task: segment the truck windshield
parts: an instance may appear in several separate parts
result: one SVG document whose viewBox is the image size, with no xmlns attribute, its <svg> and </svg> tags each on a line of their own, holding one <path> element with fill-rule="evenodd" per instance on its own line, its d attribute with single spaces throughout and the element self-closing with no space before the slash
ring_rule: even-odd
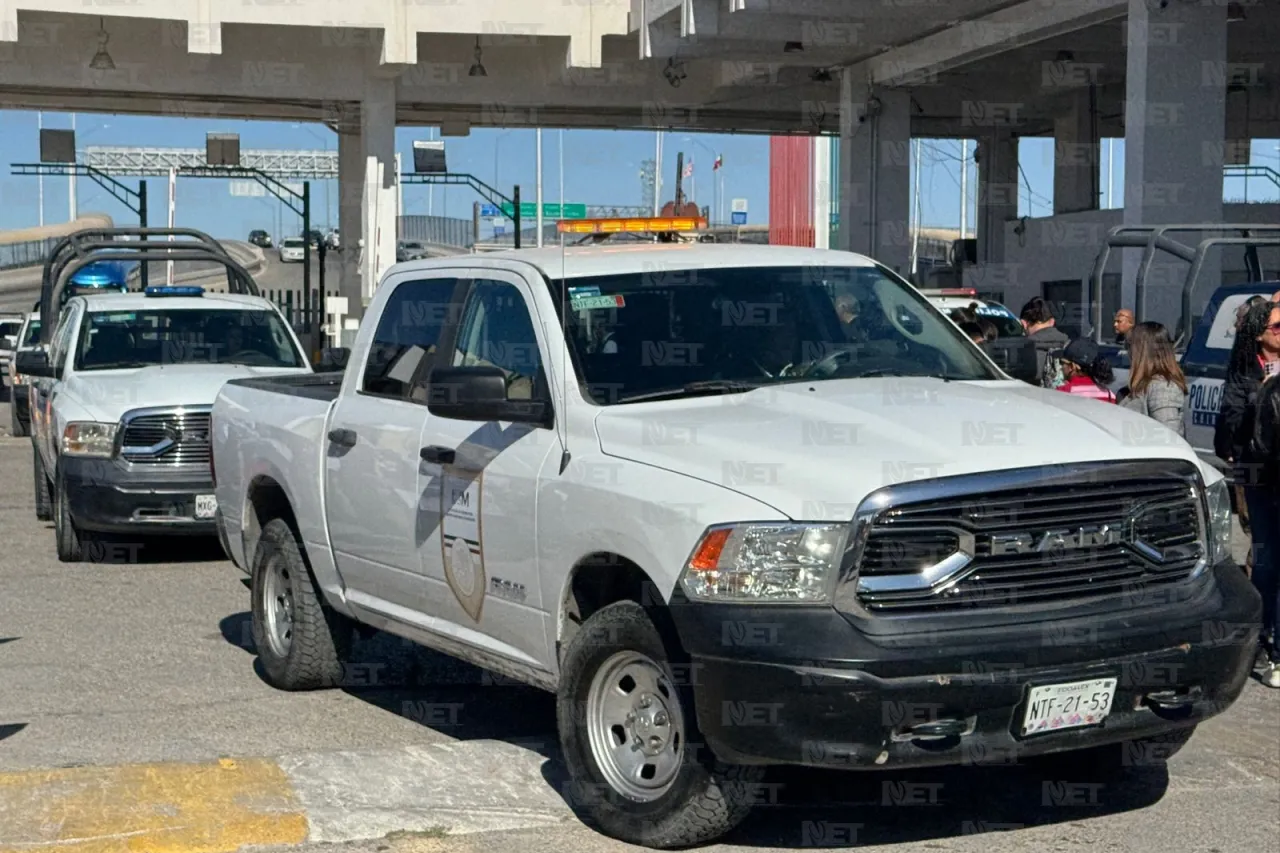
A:
<svg viewBox="0 0 1280 853">
<path fill-rule="evenodd" d="M 35 346 L 39 341 L 39 337 L 41 322 L 39 319 L 33 319 L 28 322 L 25 336 L 20 345 L 24 347 L 29 346 Z"/>
<path fill-rule="evenodd" d="M 890 272 L 879 266 L 755 267 L 651 270 L 618 275 L 567 279 L 568 292 L 561 297 L 561 282 L 551 283 L 558 311 L 567 302 L 567 331 L 573 359 L 594 399 L 602 404 L 695 393 L 744 390 L 774 383 L 874 377 L 935 377 L 951 380 L 996 380 L 1002 378 L 992 363 L 927 301 Z"/>
<path fill-rule="evenodd" d="M 216 363 L 289 368 L 306 366 L 277 314 L 265 310 L 207 309 L 156 309 L 141 311 L 111 311 L 91 312 L 82 326 L 75 361 L 76 370 L 102 370 L 199 363 Z"/>
</svg>

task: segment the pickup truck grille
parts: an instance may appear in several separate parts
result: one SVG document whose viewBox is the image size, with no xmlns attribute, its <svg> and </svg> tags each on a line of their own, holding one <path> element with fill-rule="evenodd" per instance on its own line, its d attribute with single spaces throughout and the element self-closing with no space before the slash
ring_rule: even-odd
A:
<svg viewBox="0 0 1280 853">
<path fill-rule="evenodd" d="M 208 467 L 210 459 L 210 427 L 211 415 L 207 407 L 196 409 L 188 407 L 161 411 L 147 410 L 125 414 L 121 441 L 121 455 L 127 462 L 137 465 L 193 466 Z"/>
<path fill-rule="evenodd" d="M 1185 479 L 1152 477 L 1147 479 L 1034 486 L 891 505 L 865 524 L 864 539 L 856 565 L 856 600 L 864 611 L 884 615 L 930 613 L 1023 605 L 1055 605 L 1104 596 L 1120 596 L 1183 582 L 1200 567 L 1205 556 L 1199 490 Z"/>
</svg>

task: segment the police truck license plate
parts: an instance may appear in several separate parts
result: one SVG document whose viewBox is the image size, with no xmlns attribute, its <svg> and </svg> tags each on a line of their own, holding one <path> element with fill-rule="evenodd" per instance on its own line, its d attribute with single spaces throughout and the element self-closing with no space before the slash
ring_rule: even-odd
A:
<svg viewBox="0 0 1280 853">
<path fill-rule="evenodd" d="M 211 518 L 215 516 L 217 508 L 216 495 L 197 495 L 195 503 L 195 517 L 200 519 Z"/>
<path fill-rule="evenodd" d="M 1109 714 L 1114 698 L 1117 679 L 1097 679 L 1081 682 L 1033 687 L 1030 692 L 1021 734 L 1027 735 L 1100 724 Z"/>
</svg>

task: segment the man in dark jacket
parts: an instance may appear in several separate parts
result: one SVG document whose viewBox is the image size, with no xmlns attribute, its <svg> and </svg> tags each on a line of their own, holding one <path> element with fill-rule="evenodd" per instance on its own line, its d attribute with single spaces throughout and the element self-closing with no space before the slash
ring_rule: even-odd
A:
<svg viewBox="0 0 1280 853">
<path fill-rule="evenodd" d="M 1041 386 L 1056 388 L 1066 380 L 1059 375 L 1046 378 L 1046 365 L 1050 360 L 1050 354 L 1065 347 L 1070 340 L 1069 336 L 1056 328 L 1056 320 L 1048 303 L 1042 297 L 1035 297 L 1023 306 L 1020 317 L 1028 337 L 1035 344 L 1038 374 L 1041 378 Z M 1054 370 L 1055 375 L 1061 371 Z"/>
</svg>

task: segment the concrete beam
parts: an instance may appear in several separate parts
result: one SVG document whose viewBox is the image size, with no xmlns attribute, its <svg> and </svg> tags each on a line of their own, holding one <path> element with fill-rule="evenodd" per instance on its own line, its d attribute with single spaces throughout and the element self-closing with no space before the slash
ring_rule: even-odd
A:
<svg viewBox="0 0 1280 853">
<path fill-rule="evenodd" d="M 991 14 L 967 21 L 893 50 L 854 66 L 854 73 L 874 85 L 915 85 L 921 75 L 929 76 L 961 67 L 1012 49 L 1126 16 L 1127 0 L 1028 0 L 1018 5 L 1007 7 Z"/>
</svg>

